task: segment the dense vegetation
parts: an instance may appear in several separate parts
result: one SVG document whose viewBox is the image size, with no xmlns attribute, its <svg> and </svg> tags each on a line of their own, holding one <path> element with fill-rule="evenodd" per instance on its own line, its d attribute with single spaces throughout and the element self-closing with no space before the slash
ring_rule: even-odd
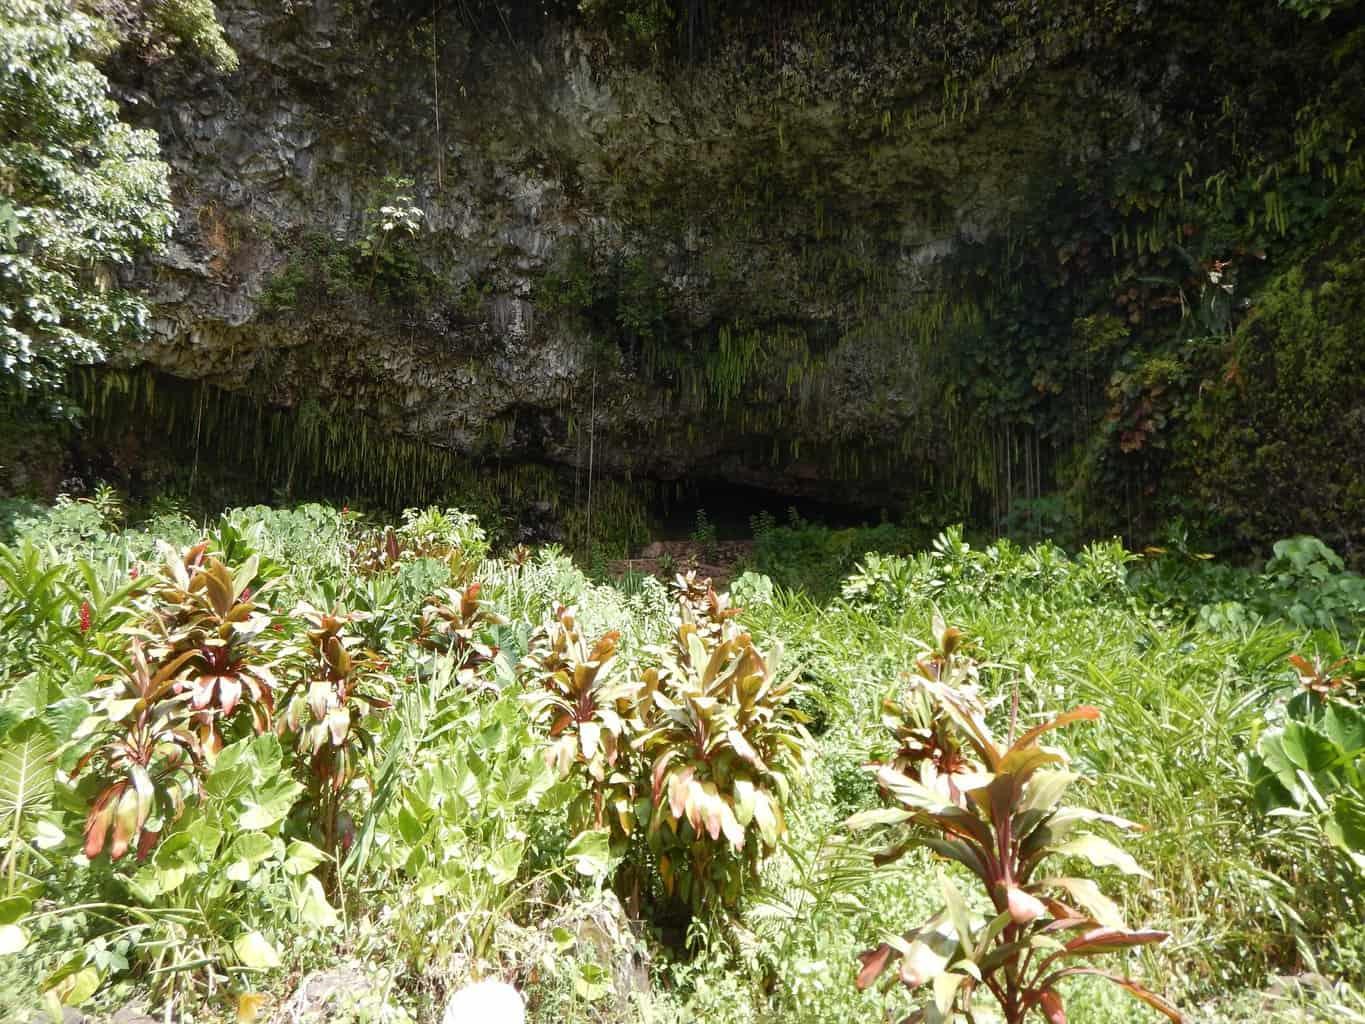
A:
<svg viewBox="0 0 1365 1024">
<path fill-rule="evenodd" d="M 1235 0 L 1225 5 L 648 0 L 247 2 L 195 0 L 0 0 L 0 933 L 0 1018 L 144 1010 L 168 1021 L 436 1022 L 453 993 L 479 978 L 514 981 L 537 1022 L 1020 1021 L 1365 1021 L 1365 458 L 1363 416 L 1365 26 L 1357 0 Z M 736 482 L 880 512 L 881 525 L 839 526 L 757 510 L 742 541 Z M 635 557 L 694 483 L 733 507 L 697 511 L 689 553 Z"/>
<path fill-rule="evenodd" d="M 1051 544 L 971 546 L 955 526 L 915 555 L 869 555 L 821 602 L 748 570 L 722 595 L 693 576 L 592 581 L 554 548 L 491 553 L 478 521 L 454 510 L 414 510 L 394 525 L 323 505 L 233 510 L 200 526 L 163 502 L 130 525 L 118 495 L 107 489 L 48 508 L 10 506 L 0 562 L 0 861 L 4 882 L 0 1005 L 8 1018 L 27 1007 L 144 1005 L 198 1020 L 265 1019 L 304 973 L 330 969 L 351 977 L 329 1020 L 434 1020 L 451 991 L 476 976 L 516 980 L 535 1020 L 870 1020 L 923 1003 L 928 1021 L 1004 1005 L 1007 1019 L 1140 1020 L 1349 1020 L 1365 1015 L 1360 879 L 1365 862 L 1360 636 L 1365 620 L 1365 584 L 1314 538 L 1286 540 L 1262 573 L 1226 567 L 1177 544 L 1137 556 L 1110 542 L 1069 556 Z M 763 557 L 812 573 L 810 526 L 769 528 Z M 1108 989 L 1092 967 L 1123 981 Z"/>
</svg>

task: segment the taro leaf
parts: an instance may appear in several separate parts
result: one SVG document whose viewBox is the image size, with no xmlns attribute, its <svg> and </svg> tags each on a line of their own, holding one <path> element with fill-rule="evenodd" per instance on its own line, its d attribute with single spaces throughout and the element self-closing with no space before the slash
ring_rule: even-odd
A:
<svg viewBox="0 0 1365 1024">
<path fill-rule="evenodd" d="M 610 837 L 608 829 L 598 829 L 580 832 L 570 843 L 565 853 L 579 873 L 590 876 L 600 876 L 606 873 L 610 860 Z"/>
<path fill-rule="evenodd" d="M 300 840 L 292 840 L 288 845 L 284 867 L 286 873 L 296 876 L 309 873 L 318 865 L 328 859 L 326 854 L 316 846 L 308 842 Z"/>
<path fill-rule="evenodd" d="M 1325 831 L 1332 842 L 1347 853 L 1358 853 L 1365 852 L 1365 799 L 1340 797 L 1334 801 L 1331 815 L 1325 826 Z"/>
<path fill-rule="evenodd" d="M 15 726 L 0 744 L 0 816 L 11 828 L 17 823 L 21 829 L 51 806 L 54 790 L 55 768 L 52 758 L 57 748 L 51 732 L 41 722 L 30 720 Z"/>
<path fill-rule="evenodd" d="M 1052 849 L 1052 854 L 1067 856 L 1080 856 L 1096 866 L 1112 866 L 1126 874 L 1147 878 L 1151 877 L 1130 855 L 1099 835 L 1084 833 Z"/>
<path fill-rule="evenodd" d="M 261 932 L 253 931 L 239 936 L 233 943 L 233 950 L 246 967 L 254 969 L 265 969 L 278 968 L 281 964 L 281 959 L 277 951 Z"/>
<path fill-rule="evenodd" d="M 336 926 L 339 920 L 336 910 L 328 903 L 320 881 L 316 876 L 311 874 L 303 877 L 302 888 L 298 895 L 298 903 L 301 919 L 306 923 L 322 928 L 330 928 Z"/>
<path fill-rule="evenodd" d="M 1286 723 L 1281 736 L 1281 745 L 1286 756 L 1294 766 L 1315 775 L 1336 765 L 1341 757 L 1342 751 L 1328 736 L 1309 725 L 1299 722 L 1291 721 Z"/>
<path fill-rule="evenodd" d="M 1323 717 L 1322 726 L 1326 734 L 1349 757 L 1359 757 L 1365 748 L 1365 709 L 1346 706 L 1334 703 L 1328 707 Z"/>
<path fill-rule="evenodd" d="M 519 841 L 511 841 L 503 844 L 495 850 L 484 865 L 485 869 L 494 883 L 500 885 L 506 885 L 515 880 L 525 851 L 525 844 Z"/>
<path fill-rule="evenodd" d="M 595 963 L 585 962 L 579 965 L 578 975 L 575 979 L 575 994 L 588 1003 L 601 998 L 611 991 L 611 976 L 609 970 Z"/>
<path fill-rule="evenodd" d="M 0 956 L 12 955 L 21 952 L 28 944 L 28 937 L 25 931 L 17 925 L 11 924 L 0 925 Z"/>
<path fill-rule="evenodd" d="M 290 780 L 278 779 L 256 795 L 255 799 L 246 801 L 246 809 L 238 820 L 239 828 L 251 830 L 264 830 L 273 827 L 287 816 L 295 801 L 302 791 L 302 786 Z"/>
<path fill-rule="evenodd" d="M 260 832 L 247 831 L 238 835 L 229 849 L 228 854 L 230 862 L 226 872 L 227 877 L 234 881 L 246 881 L 258 864 L 270 857 L 275 850 L 275 844 L 270 837 Z"/>
</svg>

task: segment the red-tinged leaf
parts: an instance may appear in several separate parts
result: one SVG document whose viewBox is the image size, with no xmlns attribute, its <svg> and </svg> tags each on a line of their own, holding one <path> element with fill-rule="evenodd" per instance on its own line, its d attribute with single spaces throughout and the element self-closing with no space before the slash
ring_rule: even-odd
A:
<svg viewBox="0 0 1365 1024">
<path fill-rule="evenodd" d="M 695 771 L 694 767 L 688 766 L 673 774 L 669 779 L 669 809 L 674 820 L 681 818 L 686 810 L 687 804 L 688 789 Z"/>
<path fill-rule="evenodd" d="M 677 750 L 668 750 L 655 758 L 650 789 L 650 798 L 655 807 L 658 807 L 659 799 L 663 794 L 663 774 L 678 755 Z M 672 800 L 672 792 L 669 799 Z"/>
<path fill-rule="evenodd" d="M 117 861 L 125 855 L 131 842 L 141 828 L 138 816 L 139 799 L 136 790 L 130 786 L 126 786 L 119 799 L 114 815 L 113 834 L 109 849 L 111 860 Z"/>
<path fill-rule="evenodd" d="M 310 684 L 307 700 L 308 706 L 315 720 L 320 722 L 326 718 L 327 711 L 333 700 L 333 690 L 331 684 L 324 680 L 316 680 Z"/>
<path fill-rule="evenodd" d="M 611 631 L 606 633 L 598 640 L 589 653 L 588 661 L 601 664 L 615 655 L 619 644 L 620 635 L 619 631 Z"/>
<path fill-rule="evenodd" d="M 856 986 L 859 991 L 867 990 L 885 970 L 894 950 L 889 944 L 883 943 L 874 949 L 863 952 L 858 957 L 862 965 L 856 979 Z"/>
<path fill-rule="evenodd" d="M 150 815 L 154 798 L 154 787 L 150 776 L 145 768 L 141 765 L 133 765 L 130 770 L 130 778 L 137 797 L 137 827 L 140 829 Z"/>
<path fill-rule="evenodd" d="M 1034 743 L 1038 737 L 1051 730 L 1069 725 L 1078 721 L 1098 721 L 1101 716 L 1099 709 L 1093 706 L 1081 705 L 1068 711 L 1047 722 L 1039 724 L 1021 735 L 1011 749 L 1015 750 Z"/>
<path fill-rule="evenodd" d="M 1175 1024 L 1183 1024 L 1184 1018 L 1178 1009 L 1166 999 L 1131 979 L 1113 974 L 1091 967 L 1072 967 L 1057 972 L 1047 979 L 1045 984 L 1050 987 L 1062 978 L 1077 976 L 1092 976 L 1102 978 L 1126 990 L 1138 999 L 1164 1015 Z"/>
<path fill-rule="evenodd" d="M 93 860 L 104 848 L 116 806 L 124 791 L 130 783 L 121 780 L 106 788 L 97 798 L 88 815 L 85 829 L 83 851 L 86 857 Z"/>
<path fill-rule="evenodd" d="M 1028 924 L 1047 914 L 1047 908 L 1037 897 L 1014 885 L 1009 885 L 1007 889 L 1007 903 L 1011 919 L 1017 924 L 1021 925 Z"/>
<path fill-rule="evenodd" d="M 328 715 L 327 724 L 330 732 L 332 744 L 338 747 L 342 746 L 344 742 L 351 723 L 351 718 L 349 709 L 343 707 L 332 710 Z"/>
<path fill-rule="evenodd" d="M 155 847 L 160 837 L 160 833 L 148 830 L 144 830 L 140 835 L 138 840 L 136 852 L 136 858 L 138 862 L 143 862 Z"/>
<path fill-rule="evenodd" d="M 201 676 L 195 683 L 191 692 L 191 706 L 198 711 L 209 707 L 213 700 L 215 687 L 218 681 L 218 676 Z"/>
<path fill-rule="evenodd" d="M 1067 942 L 1064 948 L 1065 952 L 1072 955 L 1087 955 L 1110 952 L 1132 947 L 1163 942 L 1169 937 L 1169 933 L 1157 930 L 1126 930 L 1111 928 L 1095 928 Z"/>
<path fill-rule="evenodd" d="M 714 783 L 709 781 L 704 783 L 696 790 L 699 810 L 705 824 L 707 832 L 713 841 L 719 838 L 722 828 L 722 818 L 720 806 L 720 799 L 717 788 Z"/>
<path fill-rule="evenodd" d="M 766 771 L 767 767 L 760 755 L 740 730 L 736 729 L 727 730 L 726 738 L 737 754 L 760 771 Z"/>
<path fill-rule="evenodd" d="M 219 700 L 223 716 L 230 716 L 236 708 L 240 700 L 242 689 L 242 684 L 239 678 L 232 676 L 221 676 L 219 680 Z"/>
<path fill-rule="evenodd" d="M 1053 989 L 1049 989 L 1042 992 L 1039 996 L 1037 1002 L 1038 1007 L 1050 1024 L 1067 1024 L 1067 1018 L 1060 995 Z"/>
</svg>

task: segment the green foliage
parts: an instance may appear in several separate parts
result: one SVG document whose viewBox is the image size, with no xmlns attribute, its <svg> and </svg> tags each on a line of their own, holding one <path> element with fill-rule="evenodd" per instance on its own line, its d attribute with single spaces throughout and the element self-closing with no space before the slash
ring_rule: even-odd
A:
<svg viewBox="0 0 1365 1024">
<path fill-rule="evenodd" d="M 238 996 L 284 998 L 296 978 L 346 959 L 358 969 L 383 968 L 385 999 L 412 1020 L 438 1019 L 447 994 L 475 976 L 516 978 L 538 1013 L 621 1023 L 638 1016 L 625 989 L 648 984 L 653 1019 L 743 1021 L 902 1017 L 935 987 L 855 990 L 848 967 L 871 936 L 885 936 L 900 964 L 934 965 L 923 949 L 953 952 L 942 973 L 968 976 L 981 1020 L 990 986 L 971 977 L 959 922 L 986 978 L 1064 906 L 1074 927 L 1017 969 L 1018 1002 L 1052 1003 L 1047 974 L 1073 969 L 1063 947 L 1118 919 L 1162 922 L 1176 941 L 1147 944 L 1131 965 L 1203 1020 L 1346 1018 L 1362 983 L 1354 842 L 1359 660 L 1350 638 L 1250 610 L 1273 593 L 1289 607 L 1346 572 L 1323 545 L 1298 538 L 1282 545 L 1265 572 L 1226 569 L 1179 536 L 1140 566 L 1115 542 L 1068 556 L 1052 545 L 971 544 L 954 528 L 923 553 L 865 559 L 846 596 L 822 605 L 753 575 L 735 580 L 743 612 L 694 576 L 681 578 L 677 602 L 656 579 L 595 583 L 556 548 L 486 559 L 477 522 L 452 510 L 416 510 L 397 523 L 321 506 L 234 509 L 167 563 L 131 506 L 105 495 L 27 518 L 0 585 L 0 878 L 0 1014 L 21 1018 L 41 1000 L 100 1012 L 131 1001 L 233 1015 Z M 1114 874 L 1100 890 L 1074 868 L 1089 855 L 1130 865 L 1094 840 L 1029 872 L 1017 857 L 1014 894 L 983 885 L 966 865 L 916 849 L 877 867 L 869 839 L 842 826 L 847 815 L 952 815 L 967 836 L 901 823 L 876 827 L 959 852 L 998 826 L 1056 843 L 1070 812 L 1027 816 L 1029 800 L 1059 797 L 1074 775 L 1095 779 L 1078 833 L 1140 818 L 1124 844 L 1151 876 Z M 1131 1024 L 1150 1012 L 1083 980 L 1061 987 L 1070 1019 Z M 1029 728 L 1076 704 L 1104 712 L 1069 742 L 1069 765 Z M 973 800 L 975 770 L 1021 782 L 1010 814 Z M 1249 602 L 1239 623 L 1198 618 L 1200 602 L 1225 593 Z M 1287 964 L 1305 964 L 1334 982 L 1260 991 Z M 927 810 L 903 803 L 933 783 L 948 795 Z M 1280 700 L 1289 650 L 1304 694 Z M 945 904 L 966 909 L 892 943 Z M 127 843 L 120 858 L 81 853 L 103 826 L 102 851 Z M 946 979 L 937 995 L 962 997 L 969 982 Z M 1348 605 L 1332 605 L 1339 628 L 1358 620 Z M 937 648 L 906 654 L 931 629 Z M 935 606 L 964 633 L 935 625 Z M 139 786 L 153 782 L 145 820 Z"/>
<path fill-rule="evenodd" d="M 133 129 L 120 120 L 106 80 L 92 61 L 109 47 L 108 31 L 97 19 L 54 0 L 5 0 L 0 9 L 0 62 L 7 70 L 0 85 L 0 326 L 0 357 L 9 379 L 21 389 L 48 391 L 59 386 L 69 365 L 99 361 L 113 344 L 137 334 L 145 325 L 147 311 L 142 301 L 123 287 L 118 277 L 137 255 L 158 249 L 168 238 L 173 221 L 166 166 L 160 159 L 155 133 Z M 168 27 L 205 46 L 220 67 L 235 62 L 213 17 L 212 6 L 200 0 L 158 5 Z"/>
<path fill-rule="evenodd" d="M 874 527 L 835 529 L 805 522 L 793 512 L 791 524 L 781 527 L 760 523 L 762 530 L 755 532 L 754 567 L 771 578 L 776 585 L 809 593 L 821 599 L 837 592 L 839 580 L 854 567 L 855 562 L 867 552 L 891 553 L 908 551 L 922 540 L 922 534 L 916 530 L 884 524 Z"/>
<path fill-rule="evenodd" d="M 1260 811 L 1266 814 L 1307 819 L 1315 824 L 1358 874 L 1365 872 L 1365 712 L 1360 707 L 1365 688 L 1360 666 L 1343 657 L 1326 666 L 1321 659 L 1294 655 L 1289 659 L 1299 679 L 1300 691 L 1277 710 L 1284 716 L 1261 736 L 1254 751 L 1246 754 L 1246 765 Z"/>
<path fill-rule="evenodd" d="M 811 741 L 793 704 L 795 680 L 779 676 L 780 648 L 764 656 L 713 601 L 713 611 L 702 617 L 683 604 L 684 618 L 660 667 L 646 671 L 641 679 L 649 700 L 638 745 L 649 761 L 650 814 L 648 837 L 665 890 L 703 912 L 738 904 L 746 881 L 755 875 L 760 861 L 775 851 L 787 828 L 783 807 L 789 806 L 811 754 Z"/>
<path fill-rule="evenodd" d="M 225 39 L 212 0 L 162 0 L 151 6 L 150 14 L 163 30 L 183 41 L 208 58 L 219 71 L 232 71 L 238 67 L 238 58 Z"/>
<path fill-rule="evenodd" d="M 910 825 L 912 830 L 876 858 L 886 865 L 918 845 L 966 868 L 983 890 L 991 909 L 978 917 L 953 879 L 939 875 L 945 906 L 924 925 L 864 953 L 856 985 L 865 989 L 896 963 L 900 981 L 919 1001 L 918 1018 L 926 1020 L 972 1020 L 977 988 L 989 990 L 1009 1024 L 1023 1021 L 1034 1010 L 1052 1022 L 1067 1019 L 1057 985 L 1065 978 L 1092 975 L 1107 978 L 1178 1023 L 1183 1017 L 1170 1003 L 1130 979 L 1076 964 L 1096 955 L 1164 941 L 1168 932 L 1128 929 L 1116 905 L 1089 878 L 1049 875 L 1042 865 L 1051 858 L 1077 858 L 1145 877 L 1132 857 L 1096 833 L 1078 831 L 1094 823 L 1136 830 L 1133 822 L 1059 802 L 1078 775 L 1066 770 L 1067 756 L 1038 742 L 1048 731 L 1078 721 L 1097 721 L 1099 710 L 1083 705 L 1016 735 L 1012 716 L 1008 741 L 1002 746 L 991 733 L 975 682 L 977 667 L 961 651 L 960 632 L 936 622 L 936 646 L 916 664 L 902 710 L 888 720 L 898 747 L 894 761 L 877 766 L 876 779 L 892 806 L 863 812 L 850 819 L 849 828 Z"/>
</svg>

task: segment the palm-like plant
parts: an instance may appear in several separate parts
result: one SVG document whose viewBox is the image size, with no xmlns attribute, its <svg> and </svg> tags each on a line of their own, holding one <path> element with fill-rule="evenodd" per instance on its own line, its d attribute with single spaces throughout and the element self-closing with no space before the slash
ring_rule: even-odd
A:
<svg viewBox="0 0 1365 1024">
<path fill-rule="evenodd" d="M 497 654 L 497 647 L 485 641 L 484 632 L 491 627 L 506 624 L 507 620 L 492 610 L 481 598 L 481 584 L 473 583 L 462 589 L 447 588 L 427 598 L 419 614 L 416 643 L 427 650 L 453 657 L 463 670 L 467 680 L 471 680 L 477 667 L 493 660 Z"/>
<path fill-rule="evenodd" d="M 163 828 L 182 814 L 187 794 L 199 791 L 204 762 L 200 741 L 188 725 L 187 696 L 175 694 L 177 673 L 194 655 L 193 651 L 183 653 L 154 670 L 149 666 L 141 641 L 135 638 L 130 645 L 131 669 L 117 682 L 96 694 L 102 698 L 100 713 L 89 719 L 77 733 L 77 739 L 94 736 L 92 745 L 76 764 L 73 777 L 90 770 L 102 783 L 88 814 L 84 834 L 84 855 L 93 859 L 107 849 L 111 860 L 120 860 L 132 845 L 139 860 L 144 859 L 154 846 Z"/>
<path fill-rule="evenodd" d="M 306 767 L 304 783 L 318 812 L 324 847 L 334 855 L 342 843 L 340 824 L 345 790 L 359 772 L 361 759 L 373 750 L 374 740 L 367 721 L 373 712 L 390 709 L 394 679 L 386 673 L 387 664 L 373 652 L 361 648 L 360 637 L 347 634 L 347 627 L 363 618 L 363 613 L 325 612 L 301 603 L 293 613 L 307 623 L 302 645 L 295 649 L 302 668 L 281 698 L 284 712 L 275 725 L 284 742 L 292 743 Z"/>
<path fill-rule="evenodd" d="M 167 549 L 160 577 L 149 592 L 146 625 L 138 631 L 148 640 L 148 654 L 158 663 L 175 663 L 178 667 L 173 685 L 176 693 L 187 693 L 200 739 L 207 754 L 214 755 L 223 746 L 222 723 L 232 719 L 240 705 L 248 708 L 257 734 L 268 730 L 274 710 L 274 656 L 264 632 L 273 620 L 251 598 L 250 585 L 256 576 L 258 561 L 253 555 L 234 571 L 207 551 L 208 542 L 200 542 L 181 555 Z"/>
<path fill-rule="evenodd" d="M 695 909 L 734 905 L 760 860 L 774 850 L 786 827 L 782 806 L 788 801 L 794 777 L 806 766 L 813 746 L 800 711 L 793 706 L 794 681 L 777 676 L 780 648 L 765 658 L 747 634 L 724 622 L 715 642 L 704 639 L 711 631 L 685 621 L 678 626 L 674 650 L 665 657 L 662 668 L 646 674 L 644 682 L 650 701 L 645 718 L 646 730 L 636 742 L 649 761 L 652 813 L 648 832 L 666 892 L 678 895 Z"/>
<path fill-rule="evenodd" d="M 533 719 L 545 729 L 551 742 L 545 752 L 546 761 L 565 779 L 576 769 L 584 773 L 587 784 L 569 811 L 575 828 L 601 828 L 606 824 L 608 807 L 612 813 L 610 824 L 618 840 L 629 837 L 635 826 L 634 778 L 625 760 L 630 756 L 628 722 L 623 712 L 631 702 L 632 683 L 614 671 L 620 637 L 618 632 L 607 632 L 589 647 L 580 630 L 573 609 L 559 606 L 554 617 L 533 635 L 531 649 L 520 666 L 535 688 L 525 696 Z"/>
<path fill-rule="evenodd" d="M 1058 986 L 1067 977 L 1097 974 L 1121 986 L 1174 1021 L 1182 1020 L 1174 1006 L 1134 981 L 1082 964 L 1093 956 L 1165 940 L 1165 931 L 1127 929 L 1116 905 L 1088 878 L 1049 874 L 1043 868 L 1054 857 L 1077 857 L 1137 875 L 1145 874 L 1131 856 L 1097 834 L 1078 831 L 1093 822 L 1131 830 L 1134 823 L 1083 808 L 1062 806 L 1061 797 L 1078 776 L 1066 770 L 1067 756 L 1038 742 L 1049 731 L 1075 722 L 1097 720 L 1098 710 L 1079 706 L 1001 745 L 986 725 L 984 708 L 971 689 L 954 687 L 971 673 L 955 654 L 958 636 L 939 627 L 939 645 L 914 678 L 916 728 L 896 734 L 901 743 L 894 761 L 876 766 L 876 780 L 892 806 L 856 814 L 848 823 L 854 830 L 888 825 L 909 830 L 876 859 L 887 864 L 918 845 L 964 866 L 980 883 L 994 911 L 983 920 L 973 915 L 955 884 L 943 877 L 944 908 L 924 925 L 863 953 L 857 985 L 866 989 L 896 964 L 891 977 L 923 999 L 906 1021 L 947 1021 L 959 1014 L 971 1021 L 976 990 L 984 988 L 998 1001 L 1008 1024 L 1017 1024 L 1035 1011 L 1054 1024 L 1067 1020 Z"/>
</svg>

